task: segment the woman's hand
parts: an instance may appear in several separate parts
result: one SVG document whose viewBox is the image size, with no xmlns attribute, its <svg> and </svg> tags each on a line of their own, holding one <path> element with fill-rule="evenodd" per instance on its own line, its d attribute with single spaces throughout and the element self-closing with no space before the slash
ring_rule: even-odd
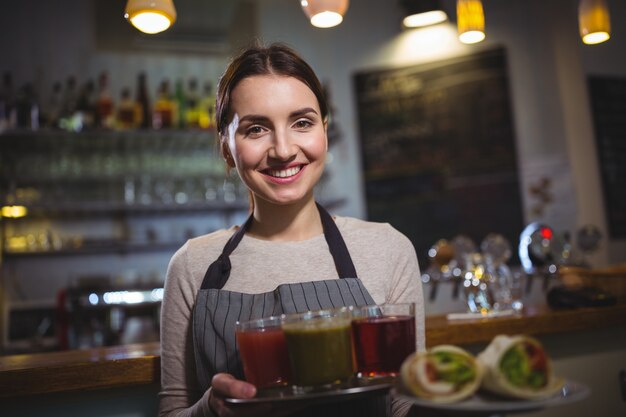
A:
<svg viewBox="0 0 626 417">
<path fill-rule="evenodd" d="M 254 385 L 244 381 L 238 380 L 230 374 L 224 373 L 219 373 L 213 376 L 211 384 L 212 390 L 209 399 L 209 406 L 219 417 L 239 417 L 259 415 L 269 411 L 270 406 L 265 404 L 253 405 L 240 405 L 228 404 L 223 399 L 227 397 L 231 398 L 246 399 L 253 398 L 256 394 L 256 388 Z"/>
<path fill-rule="evenodd" d="M 284 404 L 272 406 L 270 403 L 252 404 L 229 404 L 224 401 L 225 397 L 243 399 L 253 398 L 257 391 L 254 385 L 244 381 L 238 380 L 230 374 L 224 373 L 218 373 L 212 379 L 212 384 L 211 393 L 209 396 L 209 407 L 220 417 L 240 417 L 270 415 L 274 417 L 287 416 L 295 412 L 300 411 L 306 407 L 305 404 L 300 404 L 288 405 Z"/>
</svg>

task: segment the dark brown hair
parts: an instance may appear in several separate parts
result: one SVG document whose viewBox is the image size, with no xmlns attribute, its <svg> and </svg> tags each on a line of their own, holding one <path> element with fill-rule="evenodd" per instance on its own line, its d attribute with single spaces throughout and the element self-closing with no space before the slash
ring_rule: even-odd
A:
<svg viewBox="0 0 626 417">
<path fill-rule="evenodd" d="M 252 76 L 273 74 L 292 77 L 299 80 L 309 87 L 316 97 L 320 108 L 322 120 L 326 120 L 328 113 L 328 108 L 322 85 L 311 67 L 291 48 L 281 43 L 274 43 L 267 47 L 256 45 L 248 48 L 233 59 L 222 76 L 218 84 L 216 102 L 216 120 L 219 137 L 224 135 L 232 114 L 231 107 L 231 93 L 241 80 Z"/>
</svg>

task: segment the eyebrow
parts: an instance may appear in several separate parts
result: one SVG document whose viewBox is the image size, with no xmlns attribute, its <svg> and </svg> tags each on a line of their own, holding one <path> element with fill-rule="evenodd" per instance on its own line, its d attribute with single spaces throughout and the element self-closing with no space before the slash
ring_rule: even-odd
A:
<svg viewBox="0 0 626 417">
<path fill-rule="evenodd" d="M 295 118 L 303 116 L 309 113 L 313 113 L 318 114 L 316 110 L 312 108 L 308 107 L 291 112 L 290 114 L 290 118 Z"/>
<path fill-rule="evenodd" d="M 247 122 L 255 123 L 260 122 L 266 122 L 270 120 L 267 116 L 251 114 L 247 114 L 249 115 L 242 116 L 239 121 L 240 123 Z M 316 110 L 310 107 L 304 107 L 306 108 L 299 109 L 294 111 L 289 114 L 290 119 L 301 117 L 309 113 L 315 113 L 317 116 L 318 112 Z"/>
</svg>

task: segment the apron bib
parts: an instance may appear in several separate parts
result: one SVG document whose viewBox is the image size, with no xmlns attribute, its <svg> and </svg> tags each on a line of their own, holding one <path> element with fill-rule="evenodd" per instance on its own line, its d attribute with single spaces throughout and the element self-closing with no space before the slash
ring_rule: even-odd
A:
<svg viewBox="0 0 626 417">
<path fill-rule="evenodd" d="M 334 221 L 324 208 L 317 204 L 327 243 L 338 273 L 338 279 L 279 285 L 275 290 L 266 293 L 252 294 L 222 290 L 230 275 L 231 266 L 229 256 L 235 249 L 252 223 L 252 214 L 248 219 L 233 235 L 226 244 L 221 255 L 209 267 L 197 295 L 193 313 L 193 339 L 197 378 L 203 392 L 209 388 L 211 379 L 216 373 L 227 372 L 239 379 L 244 379 L 243 368 L 240 360 L 235 337 L 235 328 L 236 322 L 283 314 L 298 313 L 326 308 L 332 308 L 351 305 L 356 306 L 376 304 L 356 275 L 356 271 L 345 243 Z M 385 397 L 346 402 L 324 407 L 324 416 L 331 410 L 343 416 L 385 416 L 387 407 Z M 314 407 L 317 411 L 315 415 L 323 410 Z"/>
</svg>

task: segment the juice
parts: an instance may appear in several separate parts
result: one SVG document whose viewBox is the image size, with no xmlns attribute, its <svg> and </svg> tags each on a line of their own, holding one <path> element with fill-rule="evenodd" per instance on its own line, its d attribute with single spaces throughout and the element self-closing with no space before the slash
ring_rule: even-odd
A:
<svg viewBox="0 0 626 417">
<path fill-rule="evenodd" d="M 291 373 L 284 333 L 280 327 L 264 327 L 260 328 L 248 329 L 244 331 L 237 331 L 236 336 L 240 354 L 243 364 L 246 380 L 259 388 L 288 385 L 291 379 Z"/>
<path fill-rule="evenodd" d="M 352 326 L 355 345 L 355 352 L 358 372 L 365 376 L 392 375 L 398 374 L 401 364 L 407 356 L 415 351 L 415 318 L 411 316 L 384 316 L 382 317 L 370 317 L 354 320 Z"/>
<path fill-rule="evenodd" d="M 346 319 L 313 319 L 305 322 L 283 325 L 293 372 L 294 383 L 300 387 L 310 387 L 341 382 L 354 374 L 350 321 Z"/>
</svg>

